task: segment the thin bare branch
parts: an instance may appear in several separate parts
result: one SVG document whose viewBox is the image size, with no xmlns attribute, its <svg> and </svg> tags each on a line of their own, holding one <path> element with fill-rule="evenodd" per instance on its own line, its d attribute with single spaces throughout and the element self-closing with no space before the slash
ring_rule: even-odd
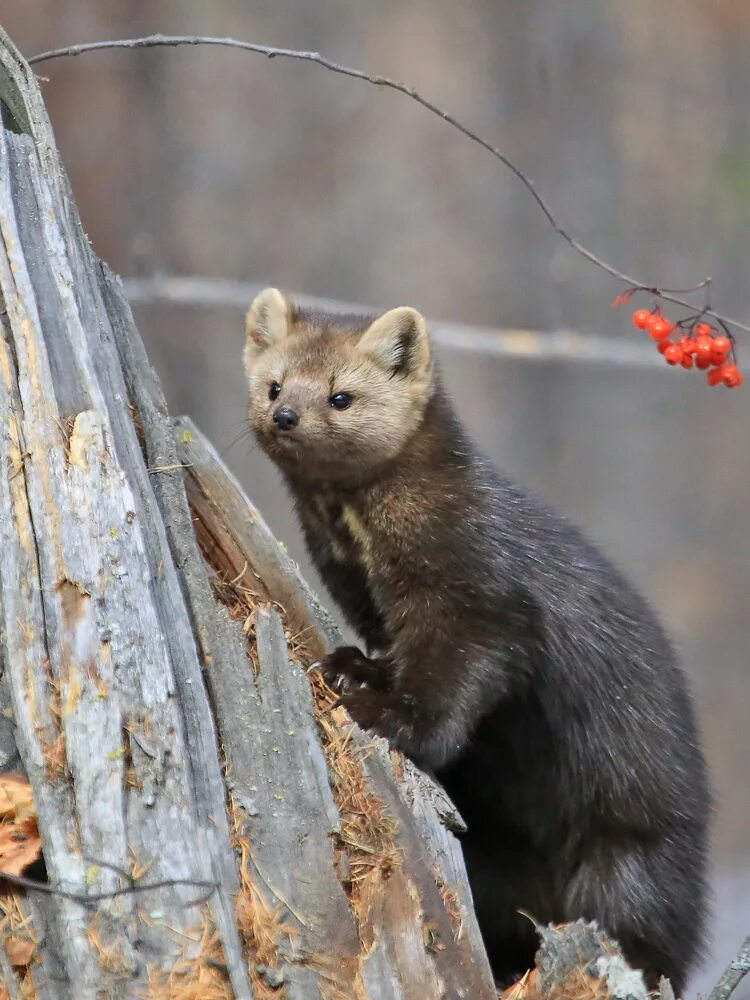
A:
<svg viewBox="0 0 750 1000">
<path fill-rule="evenodd" d="M 750 971 L 750 936 L 748 936 L 743 943 L 736 956 L 731 962 L 716 985 L 705 1000 L 726 1000 L 731 995 L 742 980 Z"/>
<path fill-rule="evenodd" d="M 120 888 L 98 893 L 77 892 L 56 888 L 48 883 L 9 873 L 0 870 L 0 882 L 26 890 L 59 897 L 85 905 L 126 895 L 180 886 L 191 887 L 204 890 L 199 899 L 192 899 L 184 904 L 186 908 L 199 905 L 207 900 L 217 888 L 216 884 L 207 881 L 184 879 L 166 880 L 150 883 L 137 883 L 131 880 L 129 885 Z"/>
<path fill-rule="evenodd" d="M 686 309 L 691 313 L 700 311 L 705 315 L 750 334 L 750 326 L 709 309 L 697 310 L 696 305 L 678 296 L 710 288 L 711 279 L 707 277 L 693 286 L 679 289 L 661 288 L 640 280 L 616 268 L 582 244 L 561 224 L 547 201 L 537 190 L 533 181 L 502 152 L 460 120 L 441 108 L 412 87 L 387 77 L 369 73 L 334 62 L 316 52 L 273 47 L 227 37 L 156 34 L 139 38 L 110 40 L 73 45 L 46 51 L 30 58 L 28 62 L 33 65 L 56 58 L 76 56 L 87 52 L 119 48 L 127 49 L 205 45 L 229 47 L 264 55 L 270 59 L 278 57 L 314 63 L 332 72 L 400 93 L 414 101 L 483 148 L 515 175 L 528 191 L 555 232 L 578 254 L 616 279 L 635 289 L 649 292 L 657 297 Z"/>
</svg>

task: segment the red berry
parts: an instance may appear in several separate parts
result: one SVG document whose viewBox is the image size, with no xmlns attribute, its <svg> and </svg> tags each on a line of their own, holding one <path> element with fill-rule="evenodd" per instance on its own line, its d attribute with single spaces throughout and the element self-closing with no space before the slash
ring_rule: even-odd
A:
<svg viewBox="0 0 750 1000">
<path fill-rule="evenodd" d="M 733 364 L 725 364 L 720 367 L 723 369 L 723 382 L 727 387 L 732 388 L 738 387 L 742 385 L 744 378 L 738 367 Z"/>
<path fill-rule="evenodd" d="M 656 317 L 649 322 L 648 327 L 650 335 L 654 340 L 661 340 L 669 336 L 673 329 L 672 323 L 662 317 Z"/>
<path fill-rule="evenodd" d="M 696 367 L 702 370 L 708 369 L 712 366 L 712 362 L 710 354 L 706 355 L 696 354 L 695 359 Z"/>
<path fill-rule="evenodd" d="M 709 336 L 700 335 L 696 341 L 696 353 L 699 357 L 703 356 L 710 357 L 714 350 L 713 339 Z"/>
<path fill-rule="evenodd" d="M 668 364 L 675 365 L 682 362 L 683 356 L 683 350 L 676 344 L 673 343 L 668 345 L 664 352 L 664 357 Z"/>
<path fill-rule="evenodd" d="M 722 383 L 724 375 L 722 368 L 723 366 L 713 368 L 707 372 L 707 381 L 712 386 L 716 386 Z"/>
<path fill-rule="evenodd" d="M 665 338 L 658 341 L 657 346 L 658 351 L 663 355 L 668 348 L 673 345 L 669 338 Z"/>
<path fill-rule="evenodd" d="M 713 339 L 713 350 L 714 354 L 719 354 L 726 358 L 730 351 L 732 346 L 730 338 L 724 335 L 719 335 Z"/>
<path fill-rule="evenodd" d="M 696 345 L 694 340 L 688 336 L 682 336 L 678 342 L 678 344 L 686 354 L 693 355 L 696 351 Z"/>
<path fill-rule="evenodd" d="M 694 364 L 693 356 L 683 352 L 683 356 L 680 362 L 683 368 L 689 369 L 693 368 Z"/>
<path fill-rule="evenodd" d="M 657 311 L 649 314 L 646 324 L 646 328 L 650 331 L 655 327 L 662 330 L 665 326 L 670 333 L 675 329 L 674 324 L 671 323 L 666 316 Z"/>
<path fill-rule="evenodd" d="M 635 326 L 640 329 L 645 329 L 651 316 L 651 313 L 644 309 L 640 309 L 635 311 L 632 317 L 632 321 Z"/>
<path fill-rule="evenodd" d="M 696 337 L 710 337 L 712 333 L 712 328 L 708 324 L 704 323 L 700 323 L 696 325 L 694 333 L 695 333 Z"/>
</svg>

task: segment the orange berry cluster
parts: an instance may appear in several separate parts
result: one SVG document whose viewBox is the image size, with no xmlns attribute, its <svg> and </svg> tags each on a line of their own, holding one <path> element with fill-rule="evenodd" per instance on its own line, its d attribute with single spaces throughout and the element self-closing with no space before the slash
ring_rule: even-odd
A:
<svg viewBox="0 0 750 1000">
<path fill-rule="evenodd" d="M 647 330 L 656 343 L 659 351 L 670 365 L 680 365 L 687 369 L 695 367 L 707 371 L 707 382 L 713 386 L 724 385 L 731 389 L 743 385 L 744 377 L 735 362 L 729 360 L 734 355 L 732 339 L 724 333 L 716 330 L 706 322 L 673 324 L 657 309 L 650 312 L 644 309 L 635 310 L 632 318 L 633 324 L 639 329 Z M 676 341 L 671 338 L 675 331 L 682 333 L 685 328 L 690 330 L 689 334 L 683 334 Z"/>
</svg>

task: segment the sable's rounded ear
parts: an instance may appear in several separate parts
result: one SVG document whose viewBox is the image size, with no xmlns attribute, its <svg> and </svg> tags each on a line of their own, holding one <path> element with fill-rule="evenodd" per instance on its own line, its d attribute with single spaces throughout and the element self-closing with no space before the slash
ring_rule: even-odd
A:
<svg viewBox="0 0 750 1000">
<path fill-rule="evenodd" d="M 358 343 L 358 349 L 372 357 L 383 367 L 394 374 L 416 375 L 424 373 L 429 369 L 431 360 L 429 338 L 425 319 L 418 311 L 410 307 L 398 307 L 387 312 L 374 321 L 362 336 Z"/>
<path fill-rule="evenodd" d="M 290 302 L 277 288 L 266 288 L 255 297 L 246 316 L 246 330 L 247 334 L 244 352 L 245 370 L 249 373 L 257 357 L 273 344 L 285 338 L 289 329 Z"/>
</svg>

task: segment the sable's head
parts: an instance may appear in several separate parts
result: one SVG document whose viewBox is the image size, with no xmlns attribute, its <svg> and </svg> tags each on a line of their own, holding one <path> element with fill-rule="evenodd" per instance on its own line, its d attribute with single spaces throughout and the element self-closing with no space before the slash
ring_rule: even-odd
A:
<svg viewBox="0 0 750 1000">
<path fill-rule="evenodd" d="M 414 308 L 395 308 L 376 318 L 339 316 L 300 309 L 278 290 L 270 288 L 257 295 L 248 312 L 244 363 L 249 385 L 249 421 L 257 439 L 266 452 L 285 470 L 299 477 L 321 481 L 354 479 L 368 474 L 398 456 L 409 439 L 417 432 L 433 388 L 433 366 L 425 320 Z"/>
</svg>

